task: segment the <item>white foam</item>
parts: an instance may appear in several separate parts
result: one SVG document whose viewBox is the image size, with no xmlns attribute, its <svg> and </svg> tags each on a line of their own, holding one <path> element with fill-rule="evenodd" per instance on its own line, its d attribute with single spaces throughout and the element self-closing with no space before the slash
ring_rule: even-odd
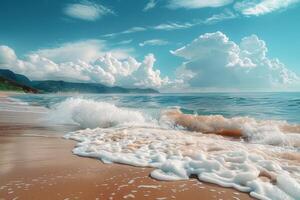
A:
<svg viewBox="0 0 300 200">
<path fill-rule="evenodd" d="M 138 188 L 147 188 L 156 189 L 162 186 L 158 185 L 139 185 Z"/>
<path fill-rule="evenodd" d="M 127 123 L 136 123 L 140 124 L 145 123 L 145 119 L 141 112 L 132 110 L 119 108 L 112 104 L 104 102 L 99 102 L 92 100 L 77 98 L 70 98 L 54 106 L 51 118 L 61 123 L 75 123 L 79 125 L 83 128 L 93 128 L 100 127 L 105 128 Z"/>
<path fill-rule="evenodd" d="M 141 112 L 118 107 L 107 103 L 81 99 L 70 99 L 56 106 L 56 114 L 61 111 L 70 119 L 84 127 L 90 128 L 67 134 L 65 137 L 79 142 L 73 150 L 73 154 L 99 159 L 106 163 L 120 163 L 142 167 L 153 167 L 151 174 L 153 178 L 161 180 L 185 180 L 195 175 L 199 180 L 217 184 L 224 187 L 231 187 L 243 192 L 249 192 L 251 196 L 264 200 L 289 199 L 300 199 L 300 162 L 293 157 L 300 157 L 295 145 L 286 139 L 292 140 L 298 137 L 296 133 L 285 134 L 280 127 L 283 122 L 258 121 L 250 118 L 225 119 L 225 124 L 219 120 L 220 116 L 213 122 L 213 115 L 203 126 L 210 127 L 239 127 L 247 134 L 249 141 L 235 140 L 216 135 L 210 135 L 197 132 L 171 128 L 160 120 L 161 124 L 150 121 Z"/>
<path fill-rule="evenodd" d="M 197 175 L 200 180 L 217 184 L 226 187 L 232 187 L 244 192 L 248 192 L 253 196 L 260 199 L 276 199 L 275 196 L 282 197 L 286 199 L 300 199 L 299 192 L 294 191 L 300 187 L 299 183 L 300 177 L 300 167 L 299 163 L 291 162 L 280 157 L 280 151 L 277 147 L 267 146 L 259 144 L 249 144 L 227 140 L 223 137 L 183 131 L 154 128 L 124 127 L 115 127 L 107 129 L 99 128 L 93 130 L 89 129 L 78 131 L 69 134 L 65 137 L 79 141 L 73 152 L 78 155 L 91 157 L 100 159 L 107 163 L 121 163 L 143 167 L 147 166 L 157 168 L 151 172 L 151 177 L 161 180 L 183 180 L 188 179 L 192 175 Z M 258 175 L 263 171 L 266 171 L 276 177 L 276 183 L 263 182 Z M 293 187 L 286 187 L 287 184 Z"/>
<path fill-rule="evenodd" d="M 181 113 L 179 109 L 172 109 L 170 110 L 163 111 L 160 120 L 161 123 L 166 124 L 172 127 L 173 126 L 179 125 L 183 128 L 187 129 L 191 131 L 197 131 L 211 133 L 215 133 L 219 132 L 223 130 L 238 130 L 248 141 L 256 143 L 275 145 L 285 145 L 289 146 L 300 147 L 300 126 L 288 124 L 286 121 L 264 120 L 257 120 L 253 118 L 247 117 L 240 117 L 226 118 L 221 115 L 196 116 L 188 115 Z"/>
</svg>

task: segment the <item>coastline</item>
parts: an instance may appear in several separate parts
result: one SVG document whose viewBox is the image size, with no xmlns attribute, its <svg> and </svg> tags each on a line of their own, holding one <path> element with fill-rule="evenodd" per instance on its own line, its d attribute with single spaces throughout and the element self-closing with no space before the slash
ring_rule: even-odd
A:
<svg viewBox="0 0 300 200">
<path fill-rule="evenodd" d="M 220 200 L 233 199 L 254 199 L 246 193 L 242 193 L 229 188 L 224 188 L 211 184 L 199 182 L 198 180 L 192 179 L 185 181 L 158 181 L 148 177 L 152 168 L 141 168 L 118 164 L 104 164 L 98 160 L 94 159 L 79 157 L 71 153 L 75 143 L 74 141 L 63 139 L 62 136 L 69 131 L 75 130 L 73 126 L 57 126 L 48 124 L 44 124 L 38 119 L 42 118 L 43 113 L 0 111 L 0 180 L 0 199 L 162 199 L 216 199 Z M 0 104 L 5 103 L 4 99 L 11 94 L 9 93 L 0 92 Z"/>
</svg>

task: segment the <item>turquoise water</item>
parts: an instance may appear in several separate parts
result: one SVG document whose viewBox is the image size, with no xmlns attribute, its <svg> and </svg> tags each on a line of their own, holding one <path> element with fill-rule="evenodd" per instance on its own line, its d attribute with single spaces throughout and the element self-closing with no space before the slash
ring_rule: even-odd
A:
<svg viewBox="0 0 300 200">
<path fill-rule="evenodd" d="M 300 93 L 199 93 L 197 94 L 160 94 L 150 95 L 130 94 L 126 95 L 122 94 L 92 94 L 68 95 L 58 94 L 36 95 L 23 95 L 14 97 L 31 104 L 50 107 L 71 97 L 77 97 L 112 103 L 118 106 L 123 107 L 145 110 L 153 114 L 162 109 L 175 106 L 179 107 L 183 113 L 205 115 L 214 115 L 219 114 L 228 117 L 247 116 L 259 119 L 285 120 L 291 123 L 300 123 Z"/>
</svg>

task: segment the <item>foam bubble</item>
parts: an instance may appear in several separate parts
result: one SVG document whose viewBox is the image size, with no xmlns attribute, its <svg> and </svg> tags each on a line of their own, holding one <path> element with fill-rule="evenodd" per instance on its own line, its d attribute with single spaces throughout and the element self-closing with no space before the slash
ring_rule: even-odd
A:
<svg viewBox="0 0 300 200">
<path fill-rule="evenodd" d="M 161 180 L 185 180 L 192 176 L 197 176 L 199 180 L 217 184 L 226 187 L 232 187 L 240 191 L 248 192 L 253 196 L 260 199 L 299 199 L 300 196 L 297 190 L 300 186 L 300 163 L 280 158 L 283 149 L 276 147 L 260 144 L 253 144 L 237 141 L 229 140 L 224 137 L 180 130 L 175 130 L 153 127 L 124 127 L 101 128 L 81 130 L 66 135 L 66 138 L 77 140 L 79 142 L 73 152 L 78 155 L 96 158 L 108 163 L 120 163 L 144 167 L 148 166 L 156 168 L 150 173 L 153 178 Z M 291 188 L 286 186 L 291 184 Z"/>
</svg>

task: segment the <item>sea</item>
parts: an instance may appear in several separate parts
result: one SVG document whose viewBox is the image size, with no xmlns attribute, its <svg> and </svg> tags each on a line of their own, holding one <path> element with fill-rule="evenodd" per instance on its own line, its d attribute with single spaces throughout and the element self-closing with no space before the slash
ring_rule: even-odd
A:
<svg viewBox="0 0 300 200">
<path fill-rule="evenodd" d="M 225 187 L 231 187 L 262 200 L 300 200 L 300 93 L 285 92 L 283 93 L 233 93 L 139 94 L 28 94 L 12 96 L 15 102 L 32 106 L 45 107 L 47 111 L 47 120 L 60 124 L 75 124 L 79 130 L 63 135 L 64 139 L 71 139 L 78 142 L 72 151 L 76 155 L 98 159 L 107 164 L 119 163 L 141 167 L 153 167 L 150 177 L 164 181 L 173 181 L 184 180 L 196 177 L 199 181 L 212 183 Z M 222 136 L 223 131 L 238 131 L 239 137 Z M 9 109 L 0 106 L 0 109 Z"/>
</svg>

